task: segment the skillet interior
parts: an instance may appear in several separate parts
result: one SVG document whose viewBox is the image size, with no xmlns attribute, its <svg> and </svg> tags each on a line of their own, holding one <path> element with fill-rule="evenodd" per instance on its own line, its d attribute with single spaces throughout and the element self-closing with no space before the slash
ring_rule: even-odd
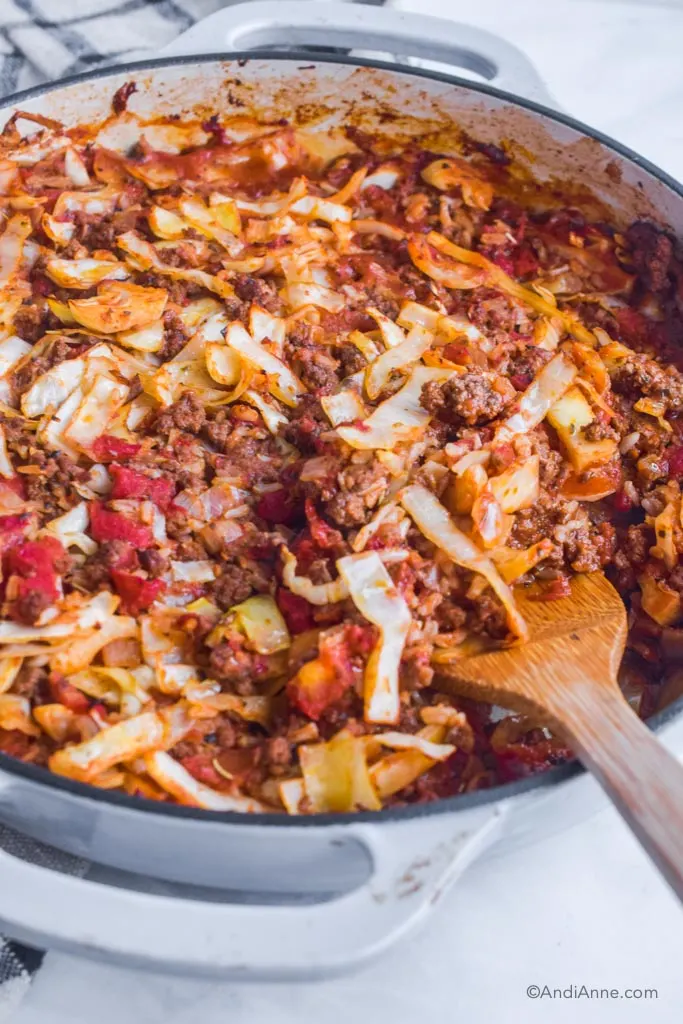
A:
<svg viewBox="0 0 683 1024">
<path fill-rule="evenodd" d="M 124 82 L 134 78 L 144 99 L 142 112 L 150 116 L 199 110 L 212 111 L 218 106 L 250 107 L 249 113 L 272 117 L 274 110 L 301 123 L 349 121 L 365 128 L 390 123 L 392 136 L 452 139 L 462 129 L 484 143 L 512 139 L 516 163 L 552 188 L 573 191 L 578 205 L 583 201 L 607 208 L 617 225 L 645 216 L 680 234 L 683 229 L 683 186 L 644 158 L 580 122 L 499 90 L 438 72 L 393 67 L 384 62 L 317 56 L 314 64 L 307 53 L 268 56 L 265 60 L 248 54 L 213 55 L 142 62 L 75 76 L 55 86 L 40 86 L 9 98 L 0 115 L 1 122 L 16 108 L 40 112 L 73 123 L 105 116 L 112 93 Z M 576 761 L 505 785 L 428 803 L 355 814 L 322 814 L 292 818 L 277 814 L 249 815 L 250 824 L 319 826 L 349 822 L 400 820 L 479 806 L 558 784 L 585 771 Z M 233 823 L 246 822 L 243 815 L 168 804 L 96 788 L 58 776 L 0 753 L 0 770 L 95 802 L 115 804 L 137 812 Z M 683 695 L 647 721 L 655 730 L 683 713 Z M 585 177 L 591 181 L 591 192 L 574 184 Z M 287 72 L 299 72 L 296 86 L 287 81 Z M 338 72 L 345 81 L 343 100 L 339 94 Z"/>
</svg>

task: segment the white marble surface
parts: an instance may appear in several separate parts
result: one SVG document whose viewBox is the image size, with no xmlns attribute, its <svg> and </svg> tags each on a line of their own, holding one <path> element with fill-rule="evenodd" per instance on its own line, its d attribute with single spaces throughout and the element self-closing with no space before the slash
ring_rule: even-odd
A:
<svg viewBox="0 0 683 1024">
<path fill-rule="evenodd" d="M 360 975 L 312 985 L 239 985 L 154 977 L 52 953 L 11 1024 L 147 1024 L 303 1024 L 345 1024 L 349 1020 L 379 1024 L 405 1024 L 432 1019 L 495 1020 L 496 1024 L 576 1024 L 577 1020 L 607 1024 L 673 1024 L 680 1021 L 683 1004 L 683 918 L 676 903 L 613 811 L 605 811 L 590 821 L 528 849 L 473 868 L 439 908 L 423 933 Z M 675 175 L 683 178 L 683 61 L 683 2 L 666 0 L 625 4 L 614 0 L 477 0 L 404 0 L 395 5 L 466 20 L 507 35 L 534 59 L 563 108 L 636 148 Z M 657 1000 L 528 999 L 525 989 L 533 985 L 564 989 L 571 985 L 610 989 L 657 988 Z"/>
</svg>

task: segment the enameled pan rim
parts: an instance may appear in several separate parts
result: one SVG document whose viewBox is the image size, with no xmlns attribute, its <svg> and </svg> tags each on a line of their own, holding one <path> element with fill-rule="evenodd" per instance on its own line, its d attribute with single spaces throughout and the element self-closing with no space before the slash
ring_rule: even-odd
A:
<svg viewBox="0 0 683 1024">
<path fill-rule="evenodd" d="M 0 753 L 0 771 L 93 803 L 112 805 L 138 813 L 163 815 L 172 818 L 239 825 L 311 828 L 358 823 L 396 822 L 430 815 L 463 811 L 558 785 L 586 772 L 577 760 L 524 779 L 487 789 L 421 804 L 348 814 L 327 814 L 292 816 L 277 813 L 247 815 L 234 812 L 219 812 L 159 802 L 95 787 L 53 774 L 46 769 Z M 494 87 L 445 73 L 379 61 L 299 51 L 283 53 L 238 51 L 148 60 L 112 66 L 62 79 L 57 83 L 47 83 L 14 94 L 3 99 L 0 110 L 19 106 L 26 101 L 84 82 L 169 67 L 213 64 L 236 60 L 247 61 L 255 59 L 277 62 L 301 62 L 365 67 L 452 84 L 473 92 L 501 99 L 562 124 L 599 143 L 630 161 L 667 186 L 683 200 L 683 185 L 644 157 L 601 132 L 570 116 Z M 662 711 L 648 719 L 648 726 L 655 731 L 683 712 L 683 696 Z"/>
</svg>

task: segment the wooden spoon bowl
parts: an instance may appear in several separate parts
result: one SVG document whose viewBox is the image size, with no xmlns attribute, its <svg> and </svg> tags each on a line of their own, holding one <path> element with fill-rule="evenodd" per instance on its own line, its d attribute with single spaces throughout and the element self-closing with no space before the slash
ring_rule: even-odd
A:
<svg viewBox="0 0 683 1024">
<path fill-rule="evenodd" d="M 683 767 L 666 750 L 627 704 L 616 679 L 627 635 L 626 609 L 621 597 L 601 573 L 574 577 L 569 598 L 548 602 L 535 600 L 532 592 L 516 591 L 516 604 L 529 625 L 530 639 L 526 644 L 474 655 L 440 669 L 441 686 L 457 693 L 541 717 L 571 745 L 584 765 L 593 773 L 679 898 L 683 901 Z"/>
</svg>

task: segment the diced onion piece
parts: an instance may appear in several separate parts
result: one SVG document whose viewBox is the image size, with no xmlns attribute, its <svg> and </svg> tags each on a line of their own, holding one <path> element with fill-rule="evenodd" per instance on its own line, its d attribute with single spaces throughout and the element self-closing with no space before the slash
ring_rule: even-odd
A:
<svg viewBox="0 0 683 1024">
<path fill-rule="evenodd" d="M 404 513 L 394 502 L 388 502 L 380 507 L 369 522 L 360 529 L 351 544 L 352 549 L 356 552 L 362 552 L 370 540 L 378 531 L 383 524 L 388 523 L 397 523 L 406 517 Z"/>
<path fill-rule="evenodd" d="M 304 390 L 303 386 L 288 367 L 281 360 L 262 345 L 254 341 L 239 321 L 235 321 L 228 325 L 226 333 L 226 343 L 246 361 L 265 373 L 268 380 L 269 388 L 274 396 L 289 406 L 294 406 Z"/>
<path fill-rule="evenodd" d="M 54 772 L 82 782 L 88 782 L 101 772 L 105 771 L 117 764 L 137 758 L 158 747 L 163 743 L 165 730 L 164 721 L 157 712 L 147 711 L 102 730 L 86 742 L 66 747 L 55 752 L 49 759 L 49 767 Z"/>
<path fill-rule="evenodd" d="M 109 643 L 114 640 L 137 636 L 137 625 L 135 619 L 125 616 L 111 616 L 100 628 L 83 637 L 74 637 L 66 647 L 60 650 L 51 658 L 50 665 L 53 670 L 68 676 L 89 666 L 98 653 Z"/>
<path fill-rule="evenodd" d="M 222 304 L 212 297 L 205 297 L 189 302 L 187 306 L 179 308 L 177 315 L 186 329 L 190 330 L 197 329 L 209 319 L 217 314 L 222 314 Z M 208 340 L 219 340 L 219 337 L 207 339 Z M 227 324 L 227 318 L 225 318 L 223 329 Z"/>
<path fill-rule="evenodd" d="M 412 301 L 408 301 L 402 307 L 397 318 L 397 323 L 404 327 L 410 328 L 418 324 L 434 332 L 452 339 L 465 337 L 469 341 L 482 344 L 485 340 L 484 335 L 476 326 L 463 316 L 446 316 L 428 307 Z"/>
<path fill-rule="evenodd" d="M 218 222 L 214 208 L 207 207 L 198 196 L 185 196 L 180 199 L 179 206 L 180 212 L 192 227 L 219 243 L 230 251 L 235 248 L 236 239 L 234 234 L 226 229 Z M 239 251 L 239 243 L 237 243 L 237 251 Z"/>
<path fill-rule="evenodd" d="M 241 217 L 236 202 L 232 199 L 219 193 L 212 193 L 209 198 L 209 204 L 213 215 L 219 226 L 223 228 L 235 236 L 239 236 L 242 230 Z"/>
<path fill-rule="evenodd" d="M 375 186 L 384 190 L 391 190 L 397 182 L 399 178 L 399 173 L 397 168 L 390 164 L 382 165 L 371 174 L 364 178 L 363 182 L 360 186 L 360 190 L 363 191 L 371 186 Z"/>
<path fill-rule="evenodd" d="M 106 281 L 99 285 L 97 297 L 69 301 L 69 309 L 77 321 L 88 329 L 99 333 L 112 334 L 143 327 L 160 319 L 166 306 L 168 294 L 164 288 L 146 288 L 128 282 Z"/>
<path fill-rule="evenodd" d="M 316 812 L 350 812 L 360 810 L 379 810 L 381 805 L 371 781 L 367 766 L 365 745 L 363 738 L 340 732 L 327 743 L 301 745 L 299 749 L 299 758 L 303 775 L 305 791 L 312 810 Z"/>
<path fill-rule="evenodd" d="M 83 399 L 64 432 L 64 438 L 68 444 L 77 446 L 87 451 L 98 437 L 105 433 L 108 424 L 125 401 L 129 390 L 127 384 L 117 382 L 106 376 L 102 375 L 96 377 L 90 390 Z"/>
<path fill-rule="evenodd" d="M 294 594 L 305 599 L 310 603 L 319 606 L 336 603 L 345 600 L 349 595 L 348 587 L 342 578 L 322 584 L 314 584 L 309 578 L 296 575 L 297 559 L 284 545 L 281 549 L 283 564 L 282 576 L 284 585 Z"/>
<path fill-rule="evenodd" d="M 432 344 L 433 335 L 423 327 L 416 325 L 401 343 L 381 354 L 367 369 L 365 375 L 365 389 L 368 397 L 374 401 L 390 380 L 392 372 L 403 369 L 417 362 Z"/>
<path fill-rule="evenodd" d="M 256 722 L 264 727 L 268 727 L 273 711 L 271 698 L 263 696 L 242 697 L 232 694 L 219 692 L 211 693 L 206 690 L 202 693 L 200 687 L 208 687 L 212 684 L 200 684 L 193 688 L 187 687 L 184 692 L 184 697 L 192 703 L 199 704 L 215 712 L 228 711 L 237 715 L 247 721 Z"/>
<path fill-rule="evenodd" d="M 85 187 L 90 184 L 90 178 L 86 166 L 78 152 L 72 147 L 68 147 L 65 153 L 64 162 L 64 167 L 66 174 L 74 185 L 79 188 Z"/>
<path fill-rule="evenodd" d="M 145 270 L 154 269 L 159 273 L 176 280 L 186 280 L 216 293 L 222 298 L 235 299 L 234 288 L 226 281 L 200 270 L 177 268 L 163 262 L 153 244 L 149 243 L 134 232 L 130 231 L 118 236 L 116 244 L 128 257 L 127 261 L 134 269 Z"/>
<path fill-rule="evenodd" d="M 31 705 L 28 698 L 15 694 L 1 694 L 0 699 L 0 729 L 11 731 L 15 730 L 30 736 L 40 736 L 40 731 L 33 721 L 31 715 Z"/>
<path fill-rule="evenodd" d="M 73 259 L 52 258 L 47 260 L 45 271 L 48 277 L 60 287 L 84 290 L 91 288 L 106 279 L 122 280 L 128 277 L 128 271 L 124 265 L 115 261 L 100 260 L 91 258 Z"/>
<path fill-rule="evenodd" d="M 415 484 L 404 489 L 398 499 L 423 535 L 457 564 L 483 576 L 504 606 L 511 631 L 524 640 L 529 636 L 526 624 L 516 607 L 512 592 L 500 576 L 493 563 L 455 524 L 446 510 L 433 493 L 421 485 Z"/>
<path fill-rule="evenodd" d="M 241 396 L 243 401 L 255 407 L 259 412 L 267 428 L 271 434 L 277 436 L 281 427 L 289 422 L 280 408 L 275 406 L 272 399 L 268 400 L 262 394 L 255 390 L 248 388 Z"/>
<path fill-rule="evenodd" d="M 283 318 L 275 316 L 259 306 L 252 304 L 249 314 L 249 332 L 255 342 L 268 341 L 277 347 L 281 355 L 286 335 L 286 322 Z"/>
<path fill-rule="evenodd" d="M 277 605 L 270 595 L 256 595 L 233 607 L 231 611 L 236 617 L 237 623 L 247 637 L 251 645 L 258 653 L 268 655 L 289 648 L 291 640 L 287 626 Z"/>
<path fill-rule="evenodd" d="M 454 370 L 418 366 L 413 370 L 409 379 L 398 392 L 375 408 L 369 417 L 357 426 L 342 426 L 337 428 L 337 432 L 347 444 L 359 449 L 392 449 L 401 442 L 412 440 L 420 436 L 430 420 L 430 416 L 419 401 L 424 384 L 431 381 L 444 381 L 454 375 Z"/>
<path fill-rule="evenodd" d="M 364 420 L 367 414 L 367 409 L 357 391 L 346 389 L 331 395 L 324 395 L 319 399 L 324 411 L 333 427 L 346 423 L 350 423 L 356 420 Z"/>
<path fill-rule="evenodd" d="M 576 472 L 581 473 L 590 466 L 610 461 L 616 451 L 617 445 L 615 440 L 608 438 L 596 441 L 588 441 L 583 435 L 584 428 L 594 421 L 593 411 L 580 390 L 574 386 L 550 408 L 547 414 L 548 421 L 557 432 L 562 443 Z"/>
<path fill-rule="evenodd" d="M 490 488 L 486 486 L 478 495 L 473 503 L 471 514 L 476 536 L 486 550 L 495 547 L 503 543 L 509 534 L 512 526 L 511 516 L 506 515 Z"/>
<path fill-rule="evenodd" d="M 87 502 L 81 502 L 68 512 L 51 520 L 45 524 L 45 529 L 57 537 L 62 537 L 68 534 L 82 534 L 88 527 L 89 518 Z"/>
<path fill-rule="evenodd" d="M 211 377 L 218 383 L 231 386 L 237 384 L 242 375 L 242 360 L 238 353 L 222 343 L 210 343 L 205 345 L 205 356 L 207 369 Z"/>
<path fill-rule="evenodd" d="M 418 750 L 426 756 L 435 761 L 444 761 L 455 752 L 456 748 L 453 744 L 436 743 L 417 734 L 408 734 L 397 732 L 389 731 L 377 734 L 376 739 L 381 745 L 398 750 L 411 749 Z"/>
<path fill-rule="evenodd" d="M 39 433 L 39 438 L 52 450 L 61 450 L 75 456 L 77 451 L 64 440 L 65 431 L 84 398 L 84 393 L 78 386 L 64 401 L 55 414 Z"/>
<path fill-rule="evenodd" d="M 0 238 L 0 287 L 8 286 L 19 269 L 23 256 L 24 246 L 33 229 L 30 217 L 25 214 L 16 214 L 7 221 L 5 229 Z"/>
<path fill-rule="evenodd" d="M 303 307 L 311 305 L 319 307 L 333 313 L 339 313 L 345 306 L 345 301 L 342 295 L 328 287 L 314 283 L 298 282 L 289 284 L 283 288 L 280 294 L 284 301 L 295 311 Z"/>
<path fill-rule="evenodd" d="M 58 538 L 66 549 L 75 546 L 88 555 L 94 554 L 98 547 L 95 541 L 87 535 L 89 521 L 88 504 L 83 500 L 63 515 L 49 521 L 44 528 L 45 532 Z"/>
<path fill-rule="evenodd" d="M 450 467 L 451 471 L 458 477 L 474 466 L 479 466 L 486 467 L 490 461 L 491 454 L 488 449 L 482 448 L 467 452 L 459 458 Z M 448 457 L 452 457 L 450 450 L 452 445 L 446 445 L 445 452 Z M 452 447 L 457 448 L 457 444 Z"/>
<path fill-rule="evenodd" d="M 458 474 L 452 484 L 445 493 L 444 499 L 451 512 L 456 515 L 468 515 L 472 513 L 473 506 L 488 484 L 488 476 L 482 464 L 474 463 L 466 467 Z"/>
<path fill-rule="evenodd" d="M 429 243 L 432 233 L 426 238 L 421 235 L 412 235 L 408 242 L 408 252 L 415 266 L 424 274 L 447 288 L 459 290 L 468 290 L 482 286 L 486 281 L 486 270 L 445 259 L 441 253 L 434 253 Z"/>
<path fill-rule="evenodd" d="M 306 794 L 304 782 L 303 778 L 292 778 L 279 783 L 278 788 L 281 801 L 287 812 L 291 815 L 295 815 L 300 813 L 300 805 Z"/>
<path fill-rule="evenodd" d="M 671 425 L 665 417 L 667 407 L 665 402 L 661 401 L 657 401 L 647 397 L 643 397 L 635 403 L 634 408 L 637 411 L 651 416 L 657 420 L 661 428 L 667 432 L 671 433 L 673 429 Z"/>
<path fill-rule="evenodd" d="M 144 327 L 133 330 L 124 331 L 117 334 L 116 340 L 125 347 L 144 352 L 158 352 L 163 348 L 165 333 L 163 320 L 161 319 Z"/>
<path fill-rule="evenodd" d="M 61 704 L 52 703 L 37 706 L 33 710 L 33 717 L 43 731 L 52 739 L 61 744 L 65 742 L 73 728 L 75 715 L 73 711 Z"/>
<path fill-rule="evenodd" d="M 195 583 L 212 582 L 215 577 L 213 563 L 208 560 L 182 561 L 172 561 L 170 562 L 171 568 L 171 576 L 174 581 L 179 582 L 188 582 Z"/>
<path fill-rule="evenodd" d="M 503 546 L 491 552 L 491 557 L 504 581 L 508 584 L 512 583 L 530 571 L 553 551 L 554 546 L 552 541 L 547 538 L 525 549 L 516 549 Z"/>
<path fill-rule="evenodd" d="M 596 502 L 618 491 L 621 485 L 621 476 L 619 465 L 613 462 L 597 468 L 589 473 L 582 474 L 570 473 L 561 485 L 560 494 L 563 498 L 585 502 Z"/>
<path fill-rule="evenodd" d="M 148 215 L 148 223 L 153 233 L 158 237 L 167 240 L 172 240 L 182 238 L 189 225 L 180 217 L 175 213 L 159 206 L 153 206 Z"/>
<path fill-rule="evenodd" d="M 160 787 L 174 797 L 180 804 L 203 808 L 208 810 L 247 813 L 267 812 L 270 808 L 253 798 L 245 796 L 234 796 L 219 792 L 198 781 L 177 761 L 163 750 L 145 755 L 144 761 L 147 772 Z"/>
<path fill-rule="evenodd" d="M 517 435 L 531 432 L 545 417 L 549 411 L 568 389 L 576 377 L 577 369 L 561 352 L 552 358 L 540 371 L 518 401 L 516 410 L 498 427 L 495 439 L 497 443 L 502 443 Z"/>
<path fill-rule="evenodd" d="M 51 298 L 47 298 L 47 304 L 50 310 L 57 319 L 65 326 L 76 326 L 77 322 L 70 311 L 67 303 Z"/>
<path fill-rule="evenodd" d="M 494 496 L 505 513 L 513 513 L 533 505 L 538 499 L 540 491 L 539 473 L 540 469 L 540 456 L 532 455 L 523 462 L 519 463 L 514 463 L 502 473 L 489 479 L 489 486 Z"/>
<path fill-rule="evenodd" d="M 479 268 L 485 272 L 485 280 L 517 300 L 524 303 L 545 316 L 559 319 L 564 324 L 565 330 L 577 340 L 591 346 L 595 345 L 595 337 L 572 313 L 560 310 L 550 301 L 537 292 L 523 286 L 513 279 L 499 267 L 480 253 L 456 245 L 440 233 L 432 231 L 426 237 L 426 241 L 441 253 L 474 268 Z"/>
<path fill-rule="evenodd" d="M 66 214 L 78 212 L 85 214 L 106 216 L 114 211 L 121 194 L 114 188 L 108 186 L 100 190 L 87 192 L 62 192 L 58 197 L 54 207 L 54 217 L 59 220 L 64 218 Z"/>
<path fill-rule="evenodd" d="M 5 431 L 0 423 L 0 476 L 10 479 L 14 479 L 15 472 L 8 452 Z"/>
<path fill-rule="evenodd" d="M 76 224 L 71 221 L 61 221 L 47 213 L 43 213 L 40 224 L 43 230 L 49 239 L 57 245 L 66 246 L 72 239 L 76 230 Z"/>
<path fill-rule="evenodd" d="M 650 548 L 650 555 L 663 561 L 668 570 L 672 570 L 678 565 L 678 555 L 674 533 L 674 524 L 676 517 L 676 510 L 673 502 L 669 502 L 663 511 L 655 517 L 653 522 L 656 544 Z"/>
<path fill-rule="evenodd" d="M 81 358 L 63 360 L 38 377 L 27 391 L 21 396 L 21 409 L 25 416 L 32 418 L 44 415 L 49 409 L 58 408 L 81 383 L 85 373 L 85 360 Z"/>
<path fill-rule="evenodd" d="M 681 594 L 667 586 L 665 582 L 656 579 L 650 576 L 642 576 L 639 580 L 641 591 L 641 605 L 644 611 L 656 622 L 661 626 L 667 627 L 672 625 L 680 619 L 683 611 Z"/>
<path fill-rule="evenodd" d="M 305 216 L 311 219 L 322 220 L 332 224 L 336 221 L 347 223 L 351 221 L 352 212 L 350 208 L 330 199 L 307 195 L 298 200 L 290 206 L 290 212 Z"/>
<path fill-rule="evenodd" d="M 202 358 L 207 345 L 211 343 L 223 343 L 228 321 L 227 316 L 222 312 L 211 312 L 206 318 L 200 319 L 199 324 L 187 343 L 169 362 L 171 363 L 184 362 Z M 191 330 L 192 325 L 188 324 Z"/>
<path fill-rule="evenodd" d="M 348 586 L 351 599 L 364 617 L 379 628 L 380 636 L 367 661 L 364 678 L 364 719 L 374 724 L 396 724 L 400 714 L 399 669 L 404 645 L 412 619 L 405 600 L 395 587 L 378 554 L 373 551 L 346 556 L 337 561 L 338 571 Z"/>
<path fill-rule="evenodd" d="M 4 377 L 18 363 L 30 352 L 33 346 L 26 342 L 16 335 L 12 335 L 0 341 L 0 378 Z"/>
<path fill-rule="evenodd" d="M 408 749 L 398 751 L 380 759 L 370 768 L 370 776 L 375 787 L 381 798 L 384 799 L 404 789 L 437 763 L 433 758 L 428 756 L 418 749 Z M 426 726 L 416 735 L 430 743 L 440 744 L 445 732 L 444 726 Z"/>
<path fill-rule="evenodd" d="M 155 668 L 163 661 L 180 661 L 180 651 L 173 638 L 162 632 L 157 627 L 151 616 L 146 615 L 140 617 L 140 636 L 143 659 L 150 668 Z"/>
<path fill-rule="evenodd" d="M 456 158 L 440 157 L 422 170 L 421 175 L 424 181 L 441 191 L 448 191 L 456 187 L 461 187 L 463 200 L 466 205 L 486 211 L 490 208 L 493 198 L 493 186 L 481 176 L 472 165 L 461 159 Z"/>
<path fill-rule="evenodd" d="M 403 330 L 392 320 L 379 310 L 373 307 L 368 307 L 365 312 L 376 321 L 386 349 L 390 349 L 401 345 L 405 342 L 406 336 Z"/>
<path fill-rule="evenodd" d="M 186 664 L 167 664 L 160 660 L 155 666 L 156 685 L 161 692 L 170 695 L 180 695 L 186 687 L 195 687 L 199 682 L 198 671 L 194 665 Z"/>
<path fill-rule="evenodd" d="M 0 694 L 7 692 L 13 684 L 21 668 L 24 659 L 20 656 L 14 657 L 5 657 L 0 662 Z"/>
<path fill-rule="evenodd" d="M 141 381 L 144 391 L 164 406 L 169 406 L 177 399 L 183 390 L 192 390 L 199 393 L 204 404 L 222 404 L 234 400 L 237 391 L 227 392 L 213 387 L 214 382 L 203 365 L 197 359 L 186 362 L 176 362 L 172 360 L 162 365 L 153 375 L 142 376 Z M 242 383 L 244 387 L 248 386 L 249 379 Z"/>
</svg>

